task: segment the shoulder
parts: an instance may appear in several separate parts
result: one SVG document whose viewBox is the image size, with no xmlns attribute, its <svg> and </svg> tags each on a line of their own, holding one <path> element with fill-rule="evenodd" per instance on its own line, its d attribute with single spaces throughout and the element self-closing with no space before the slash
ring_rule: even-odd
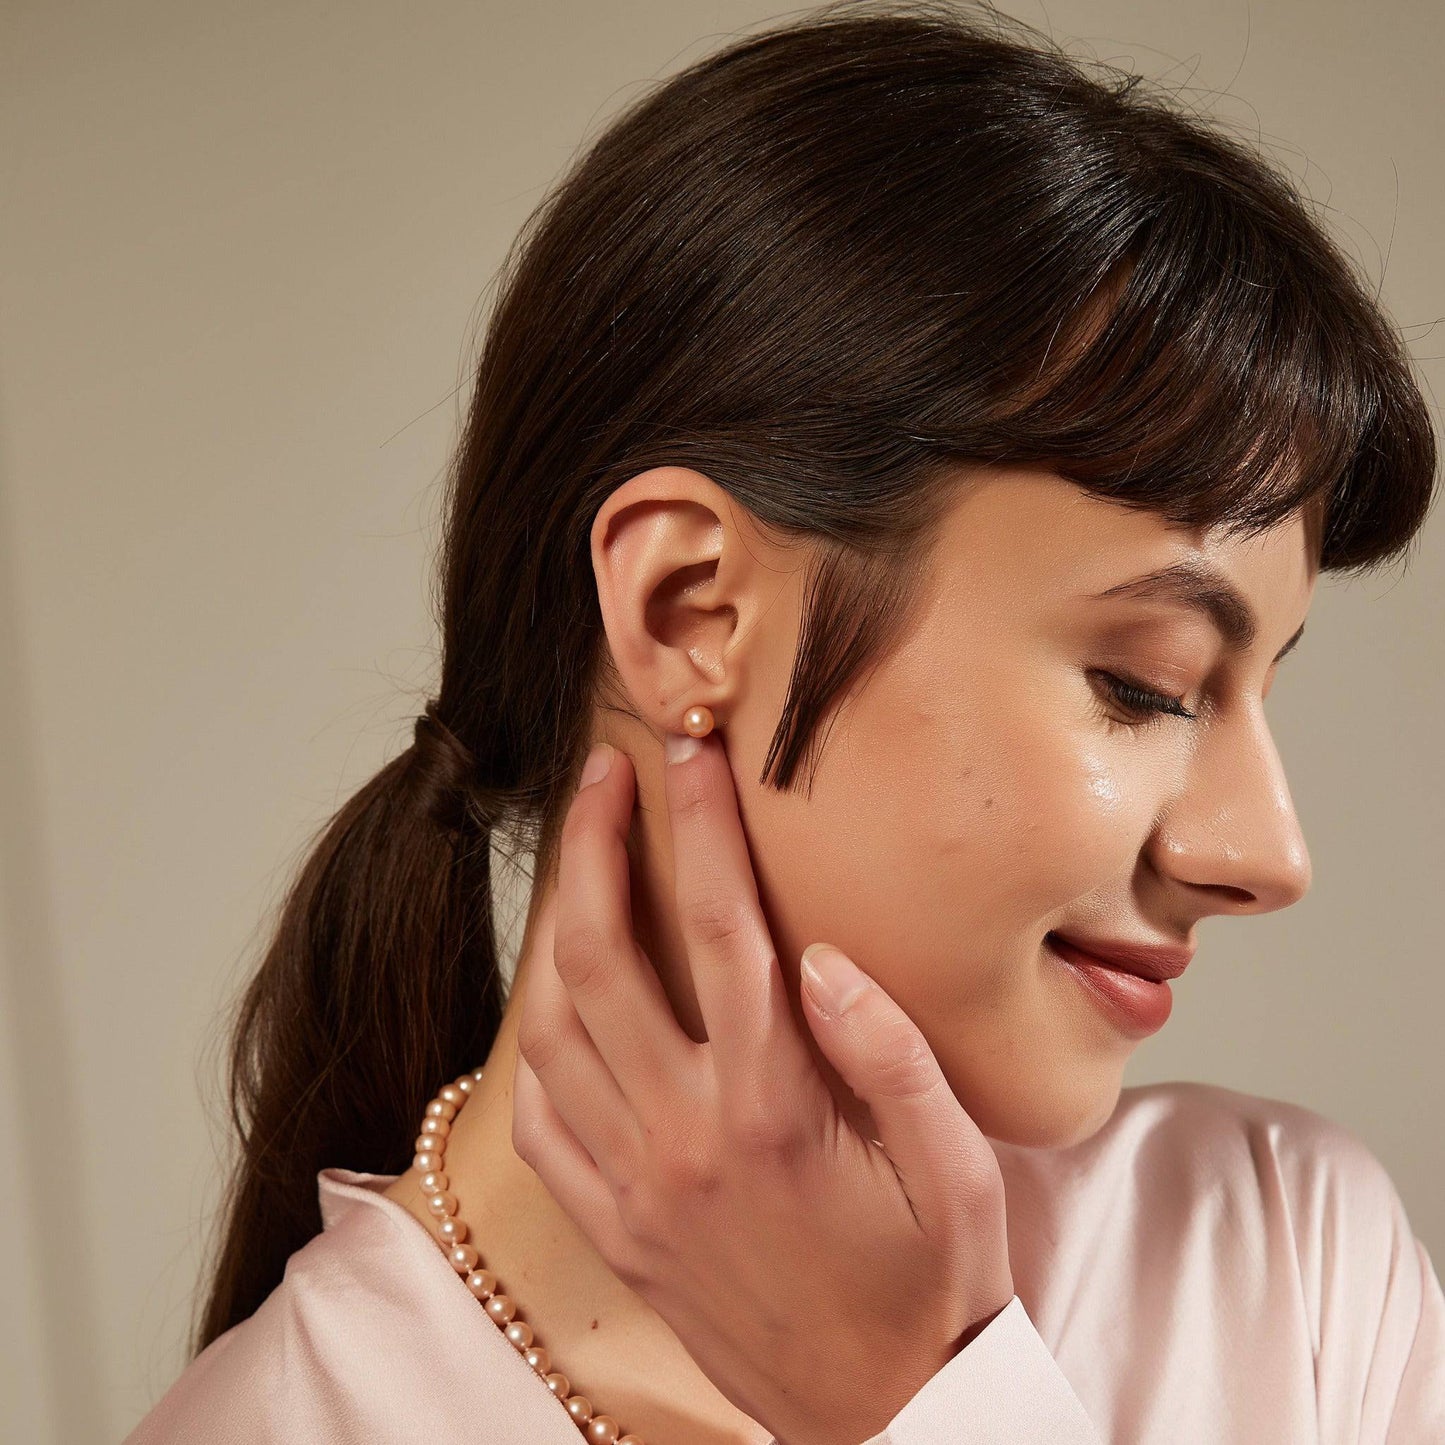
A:
<svg viewBox="0 0 1445 1445">
<path fill-rule="evenodd" d="M 1141 1143 L 1150 1191 L 1169 1191 L 1172 1174 L 1189 1197 L 1172 1199 L 1225 1295 L 1269 1299 L 1262 1315 L 1276 1334 L 1296 1315 L 1310 1342 L 1321 1430 L 1330 1438 L 1445 1440 L 1445 1378 L 1445 1300 L 1428 1251 L 1416 1235 L 1396 1186 L 1382 1161 L 1354 1130 L 1303 1106 L 1210 1085 L 1172 1082 L 1124 1091 L 1108 1128 L 1118 1127 L 1116 1141 Z"/>
<path fill-rule="evenodd" d="M 1329 1294 L 1332 1284 L 1360 1296 L 1379 1292 L 1414 1239 L 1396 1184 L 1377 1155 L 1354 1130 L 1305 1106 L 1210 1084 L 1177 1081 L 1126 1089 L 1098 1142 L 1103 1151 L 1131 1157 L 1142 1183 L 1215 1222 L 1254 1237 L 1289 1235 L 1307 1295 Z"/>
<path fill-rule="evenodd" d="M 254 1311 L 211 1342 L 187 1366 L 126 1440 L 125 1445 L 156 1445 L 183 1440 L 213 1445 L 282 1441 L 305 1429 L 325 1430 L 337 1417 L 337 1403 L 345 1398 L 345 1359 L 357 1345 L 366 1350 L 382 1343 L 372 1336 L 397 1292 L 386 1275 L 393 1257 L 386 1246 L 387 1218 L 374 1204 L 363 1175 L 329 1170 L 318 1176 L 323 1229 L 287 1258 L 282 1278 Z M 366 1273 L 380 1268 L 379 1290 L 367 1290 Z M 372 1296 L 356 1308 L 364 1292 Z"/>
<path fill-rule="evenodd" d="M 1122 1143 L 1171 1162 L 1216 1170 L 1225 1165 L 1231 1175 L 1278 1179 L 1297 1187 L 1321 1187 L 1350 1193 L 1359 1207 L 1390 1210 L 1399 1196 L 1383 1164 L 1356 1131 L 1303 1105 L 1199 1082 L 1174 1081 L 1122 1089 L 1116 1110 L 1100 1136 L 1104 1148 Z"/>
<path fill-rule="evenodd" d="M 1317 1278 L 1348 1245 L 1356 1258 L 1385 1263 L 1410 1229 L 1396 1187 L 1379 1158 L 1354 1130 L 1306 1106 L 1205 1083 L 1174 1081 L 1122 1089 L 1110 1119 L 1092 1136 L 1062 1150 L 1041 1150 L 994 1144 L 1007 1180 L 1025 1209 L 1045 1213 L 1062 1229 L 1066 1216 L 1097 1219 L 1102 1208 L 1130 1234 L 1128 1221 L 1146 1218 L 1156 1223 L 1150 1238 L 1165 1237 L 1209 1251 L 1218 1260 L 1232 1253 L 1242 1263 L 1265 1253 L 1278 1262 L 1280 1244 L 1292 1242 L 1301 1269 Z"/>
<path fill-rule="evenodd" d="M 252 1315 L 210 1344 L 184 1371 L 129 1438 L 126 1445 L 277 1445 L 304 1440 L 499 1439 L 489 1422 L 498 1412 L 528 1440 L 555 1438 L 559 1423 L 573 1429 L 550 1392 L 484 1312 L 421 1223 L 385 1191 L 393 1177 L 334 1167 L 317 1175 L 323 1230 L 288 1258 L 282 1280 Z"/>
</svg>

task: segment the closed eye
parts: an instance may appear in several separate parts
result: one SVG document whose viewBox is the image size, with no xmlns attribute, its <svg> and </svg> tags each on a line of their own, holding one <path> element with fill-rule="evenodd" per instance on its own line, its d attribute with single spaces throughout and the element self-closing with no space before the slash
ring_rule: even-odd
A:
<svg viewBox="0 0 1445 1445">
<path fill-rule="evenodd" d="M 1125 678 L 1101 669 L 1093 669 L 1091 675 L 1099 680 L 1110 699 L 1137 719 L 1131 726 L 1146 725 L 1157 720 L 1162 716 L 1172 716 L 1192 721 L 1197 715 L 1184 707 L 1182 698 L 1153 690 L 1135 680 Z"/>
</svg>

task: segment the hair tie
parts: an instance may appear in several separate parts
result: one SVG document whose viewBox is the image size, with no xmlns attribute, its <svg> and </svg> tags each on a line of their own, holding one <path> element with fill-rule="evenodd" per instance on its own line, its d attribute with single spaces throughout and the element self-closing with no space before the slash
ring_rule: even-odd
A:
<svg viewBox="0 0 1445 1445">
<path fill-rule="evenodd" d="M 479 823 L 484 829 L 491 826 L 491 809 L 485 805 L 476 777 L 476 761 L 474 755 L 439 716 L 437 699 L 427 701 L 424 712 L 415 717 L 413 734 L 411 775 L 415 782 L 417 802 L 422 811 L 441 827 L 451 831 L 462 831 Z"/>
</svg>

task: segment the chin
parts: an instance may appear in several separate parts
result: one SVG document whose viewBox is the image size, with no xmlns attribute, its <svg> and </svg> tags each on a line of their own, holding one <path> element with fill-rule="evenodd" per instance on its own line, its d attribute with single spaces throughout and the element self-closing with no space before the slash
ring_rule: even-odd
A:
<svg viewBox="0 0 1445 1445">
<path fill-rule="evenodd" d="M 1078 1080 L 1063 1080 L 1057 1092 L 1034 1093 L 1019 1087 L 1018 1081 L 1007 1083 L 988 1102 L 978 1098 L 977 1089 L 958 1095 L 983 1134 L 991 1140 L 1021 1147 L 1063 1150 L 1088 1140 L 1108 1123 L 1118 1103 L 1121 1081 L 1116 1077 L 1087 1088 Z"/>
</svg>

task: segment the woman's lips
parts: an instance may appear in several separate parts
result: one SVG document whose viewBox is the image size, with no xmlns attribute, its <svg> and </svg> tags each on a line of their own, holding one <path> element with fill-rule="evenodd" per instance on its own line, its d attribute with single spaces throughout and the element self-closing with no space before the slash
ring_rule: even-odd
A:
<svg viewBox="0 0 1445 1445">
<path fill-rule="evenodd" d="M 1172 994 L 1168 982 L 1149 980 L 1108 965 L 1057 935 L 1050 932 L 1044 943 L 1069 969 L 1091 998 L 1120 1030 L 1131 1037 L 1146 1037 L 1158 1031 L 1167 1021 L 1172 1008 Z"/>
</svg>

